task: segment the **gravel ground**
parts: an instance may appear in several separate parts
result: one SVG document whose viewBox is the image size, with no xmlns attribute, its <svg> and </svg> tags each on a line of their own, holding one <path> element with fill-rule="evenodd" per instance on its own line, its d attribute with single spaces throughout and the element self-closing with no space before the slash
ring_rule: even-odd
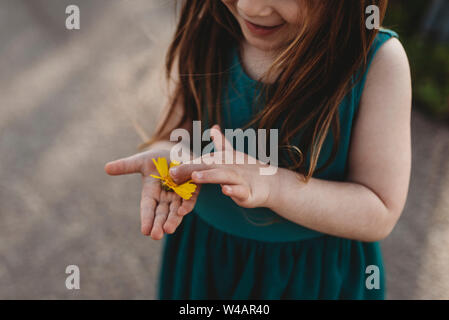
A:
<svg viewBox="0 0 449 320">
<path fill-rule="evenodd" d="M 142 236 L 139 223 L 140 176 L 112 178 L 104 174 L 103 167 L 107 161 L 135 153 L 141 140 L 133 125 L 137 120 L 149 133 L 154 125 L 163 101 L 160 70 L 164 52 L 173 29 L 173 1 L 123 0 L 68 1 L 64 0 L 0 0 L 0 102 L 0 299 L 154 299 L 160 258 L 161 243 Z M 382 242 L 386 264 L 389 299 L 449 299 L 449 214 L 449 129 L 428 119 L 415 111 L 412 116 L 413 136 L 413 170 L 408 203 L 400 221 L 390 237 Z M 65 9 L 68 4 L 78 4 L 81 10 L 81 30 L 69 31 L 65 29 Z M 67 290 L 65 286 L 65 267 L 73 264 L 79 266 L 81 273 L 81 290 Z"/>
</svg>

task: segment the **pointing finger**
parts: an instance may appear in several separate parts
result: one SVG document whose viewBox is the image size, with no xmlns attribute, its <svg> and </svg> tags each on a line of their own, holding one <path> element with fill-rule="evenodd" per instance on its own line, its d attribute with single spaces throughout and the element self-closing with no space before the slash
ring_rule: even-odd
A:
<svg viewBox="0 0 449 320">
<path fill-rule="evenodd" d="M 193 171 L 199 171 L 204 170 L 210 167 L 210 165 L 204 163 L 198 164 L 192 164 L 188 163 L 190 164 L 182 164 L 178 166 L 174 167 L 173 167 L 169 170 L 170 175 L 175 183 L 180 184 L 185 182 L 191 179 L 191 175 Z"/>
<path fill-rule="evenodd" d="M 240 184 L 243 182 L 242 177 L 233 170 L 225 169 L 209 169 L 211 170 L 197 171 L 192 172 L 192 178 L 195 183 L 205 184 L 209 183 L 210 184 Z"/>
</svg>

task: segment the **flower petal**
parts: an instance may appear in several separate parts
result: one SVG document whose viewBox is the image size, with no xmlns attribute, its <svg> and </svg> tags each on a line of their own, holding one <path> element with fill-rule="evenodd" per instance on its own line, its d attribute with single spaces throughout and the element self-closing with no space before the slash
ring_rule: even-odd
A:
<svg viewBox="0 0 449 320">
<path fill-rule="evenodd" d="M 162 177 L 167 177 L 168 175 L 168 166 L 167 161 L 166 159 L 162 157 L 163 158 L 158 157 L 157 162 L 156 161 L 154 158 L 152 160 L 157 170 L 161 176 Z"/>
<path fill-rule="evenodd" d="M 190 182 L 187 182 L 183 184 L 175 187 L 173 187 L 173 190 L 181 197 L 186 200 L 189 200 L 192 196 L 192 195 L 195 191 L 197 186 L 194 184 Z"/>
<path fill-rule="evenodd" d="M 181 163 L 181 162 L 174 160 L 172 160 L 169 167 L 171 168 L 175 166 L 179 166 Z"/>
</svg>

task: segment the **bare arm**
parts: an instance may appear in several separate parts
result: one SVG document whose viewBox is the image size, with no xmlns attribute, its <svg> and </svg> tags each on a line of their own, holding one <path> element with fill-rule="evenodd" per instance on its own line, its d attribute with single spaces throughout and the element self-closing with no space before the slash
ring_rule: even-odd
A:
<svg viewBox="0 0 449 320">
<path fill-rule="evenodd" d="M 298 174 L 291 170 L 279 169 L 276 175 L 260 176 L 259 169 L 264 164 L 233 164 L 211 163 L 209 159 L 200 164 L 189 163 L 171 169 L 170 175 L 176 180 L 182 181 L 192 178 L 195 183 L 220 184 L 224 194 L 230 197 L 240 206 L 248 208 L 267 207 L 289 220 L 306 227 L 328 234 L 367 242 L 381 240 L 391 232 L 400 216 L 405 204 L 408 189 L 411 165 L 410 115 L 411 111 L 411 82 L 408 61 L 402 46 L 398 40 L 392 38 L 380 48 L 374 59 L 367 77 L 358 115 L 355 121 L 348 161 L 348 176 L 346 182 L 336 182 L 312 178 L 307 184 L 298 179 Z M 230 152 L 237 152 L 230 146 L 223 148 L 227 143 L 218 126 L 211 134 L 216 145 L 218 158 L 225 156 Z M 212 156 L 204 155 L 204 160 Z"/>
<path fill-rule="evenodd" d="M 276 186 L 270 196 L 267 206 L 280 215 L 301 225 L 332 235 L 364 241 L 378 241 L 389 235 L 400 216 L 405 204 L 408 190 L 411 166 L 411 138 L 410 125 L 411 103 L 411 81 L 408 61 L 402 46 L 398 40 L 392 38 L 380 48 L 374 59 L 368 75 L 353 133 L 349 155 L 349 172 L 346 182 L 333 182 L 313 178 L 306 184 L 299 182 L 294 172 L 280 168 L 278 173 Z"/>
</svg>

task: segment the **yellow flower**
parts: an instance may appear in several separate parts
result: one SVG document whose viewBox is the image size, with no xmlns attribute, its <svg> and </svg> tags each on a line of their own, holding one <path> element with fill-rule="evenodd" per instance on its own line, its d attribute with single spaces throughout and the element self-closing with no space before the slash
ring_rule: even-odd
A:
<svg viewBox="0 0 449 320">
<path fill-rule="evenodd" d="M 178 185 L 173 181 L 169 174 L 169 168 L 180 165 L 180 162 L 176 161 L 172 161 L 168 167 L 166 158 L 162 158 L 158 157 L 157 161 L 153 158 L 152 160 L 160 176 L 150 175 L 151 177 L 156 178 L 162 180 L 162 185 L 172 190 L 176 193 L 182 198 L 188 201 L 192 196 L 193 192 L 195 192 L 197 186 L 191 182 L 191 179 L 185 183 Z"/>
</svg>

